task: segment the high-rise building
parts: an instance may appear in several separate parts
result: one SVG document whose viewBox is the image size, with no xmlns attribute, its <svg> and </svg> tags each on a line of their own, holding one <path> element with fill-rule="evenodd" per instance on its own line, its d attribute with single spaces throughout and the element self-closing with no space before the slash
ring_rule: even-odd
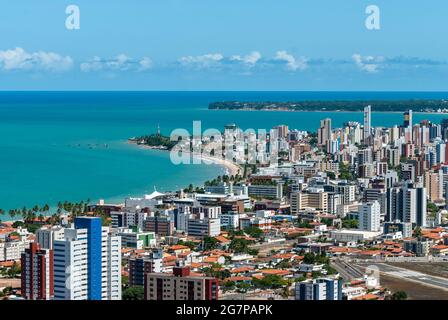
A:
<svg viewBox="0 0 448 320">
<path fill-rule="evenodd" d="M 403 127 L 406 128 L 412 127 L 412 110 L 410 110 L 405 112 L 404 113 L 404 118 Z"/>
<path fill-rule="evenodd" d="M 441 129 L 442 137 L 445 141 L 446 140 L 448 139 L 448 119 L 443 119 L 441 122 Z"/>
<path fill-rule="evenodd" d="M 407 183 L 403 186 L 390 188 L 387 190 L 386 203 L 386 221 L 393 221 L 398 220 L 402 222 L 408 222 L 420 226 L 426 226 L 426 212 L 427 208 L 426 189 L 421 186 L 417 186 L 411 183 Z"/>
<path fill-rule="evenodd" d="M 323 278 L 302 282 L 297 282 L 295 286 L 295 300 L 342 300 L 342 281 L 337 279 Z"/>
<path fill-rule="evenodd" d="M 329 118 L 327 118 L 320 121 L 320 127 L 318 130 L 318 144 L 321 145 L 326 145 L 329 140 L 331 140 L 331 135 L 332 131 L 331 124 L 331 119 Z"/>
<path fill-rule="evenodd" d="M 150 273 L 145 275 L 145 300 L 218 300 L 219 293 L 218 282 L 216 278 L 211 277 L 191 275 L 189 267 L 175 267 L 173 270 L 173 274 L 159 273 Z"/>
<path fill-rule="evenodd" d="M 371 135 L 371 106 L 369 105 L 364 108 L 364 142 L 367 142 Z"/>
<path fill-rule="evenodd" d="M 278 137 L 281 138 L 286 139 L 288 136 L 289 130 L 288 125 L 280 125 L 273 128 L 278 130 Z"/>
<path fill-rule="evenodd" d="M 36 241 L 39 245 L 41 249 L 52 249 L 53 247 L 53 242 L 56 240 L 60 240 L 64 238 L 64 228 L 60 226 L 54 226 L 52 227 L 42 227 L 41 229 L 37 230 L 35 234 L 36 236 Z"/>
<path fill-rule="evenodd" d="M 424 183 L 427 193 L 427 195 L 430 201 L 435 202 L 443 200 L 443 173 L 440 171 L 436 172 L 426 171 L 424 177 Z"/>
<path fill-rule="evenodd" d="M 109 232 L 109 228 L 101 226 L 101 218 L 95 217 L 79 217 L 75 219 L 74 228 L 69 228 L 65 229 L 64 239 L 54 241 L 55 300 L 117 300 L 121 299 L 121 240 L 119 236 L 112 236 Z"/>
<path fill-rule="evenodd" d="M 53 278 L 54 280 L 53 267 L 53 251 L 50 249 L 43 249 L 36 243 L 31 243 L 30 245 L 21 256 L 21 290 L 23 298 L 30 300 L 50 300 L 53 298 L 54 290 L 54 285 Z"/>
<path fill-rule="evenodd" d="M 381 209 L 380 204 L 377 200 L 372 202 L 365 203 L 359 206 L 359 229 L 366 231 L 376 231 L 374 232 L 380 231 Z"/>
</svg>

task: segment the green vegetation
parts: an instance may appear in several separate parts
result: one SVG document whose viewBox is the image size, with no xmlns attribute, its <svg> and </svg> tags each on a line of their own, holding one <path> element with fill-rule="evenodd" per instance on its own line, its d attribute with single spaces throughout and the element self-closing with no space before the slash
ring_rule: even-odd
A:
<svg viewBox="0 0 448 320">
<path fill-rule="evenodd" d="M 427 205 L 427 211 L 431 212 L 430 213 L 429 215 L 434 218 L 439 210 L 437 206 L 433 203 L 432 202 L 428 202 Z"/>
<path fill-rule="evenodd" d="M 322 264 L 329 265 L 330 261 L 330 260 L 326 255 L 325 253 L 319 254 L 309 253 L 305 253 L 304 256 L 303 263 L 308 264 Z"/>
<path fill-rule="evenodd" d="M 434 111 L 438 109 L 443 109 L 448 107 L 448 102 L 444 100 L 439 100 L 435 99 L 429 100 L 423 100 L 414 99 L 410 100 L 380 100 L 336 101 L 304 101 L 274 102 L 269 101 L 261 102 L 247 102 L 233 101 L 215 102 L 209 104 L 209 109 L 216 110 L 216 109 L 235 110 L 245 109 L 254 110 L 279 110 L 302 111 L 342 111 L 362 112 L 367 105 L 371 105 L 374 112 L 403 112 L 411 109 L 415 112 L 423 112 Z"/>
<path fill-rule="evenodd" d="M 235 282 L 233 281 L 226 281 L 225 283 L 224 281 L 223 288 L 224 286 L 224 291 L 233 290 L 235 287 Z"/>
<path fill-rule="evenodd" d="M 354 180 L 355 178 L 353 174 L 350 169 L 350 166 L 345 164 L 341 162 L 339 165 L 339 171 L 340 175 L 338 176 L 341 178 L 339 179 L 351 181 L 349 180 Z"/>
<path fill-rule="evenodd" d="M 336 175 L 335 172 L 331 171 L 326 171 L 326 173 L 330 180 L 334 180 L 336 179 Z"/>
<path fill-rule="evenodd" d="M 9 278 L 15 278 L 21 275 L 21 268 L 15 261 L 12 266 L 8 268 L 3 268 L 0 270 L 0 274 L 2 277 Z"/>
<path fill-rule="evenodd" d="M 351 229 L 357 229 L 359 225 L 359 221 L 355 219 L 342 218 L 342 228 Z"/>
<path fill-rule="evenodd" d="M 238 175 L 230 175 L 232 176 L 227 175 L 219 176 L 213 180 L 207 181 L 204 184 L 204 186 L 217 186 L 223 183 L 228 183 L 232 182 L 235 184 L 240 182 L 244 180 L 243 177 L 237 174 Z"/>
<path fill-rule="evenodd" d="M 192 250 L 195 250 L 197 248 L 198 244 L 196 242 L 190 241 L 185 241 L 179 240 L 177 244 L 179 245 L 183 245 L 188 247 Z"/>
<path fill-rule="evenodd" d="M 152 135 L 147 135 L 131 139 L 129 140 L 135 142 L 138 144 L 143 145 L 147 145 L 151 147 L 162 148 L 169 150 L 170 150 L 178 143 L 170 140 L 170 137 L 168 137 L 158 134 L 150 134 Z"/>
<path fill-rule="evenodd" d="M 9 295 L 13 292 L 13 288 L 9 286 L 10 287 L 6 287 L 1 291 L 0 292 L 0 297 L 4 297 Z"/>
<path fill-rule="evenodd" d="M 420 226 L 418 226 L 414 229 L 413 234 L 413 236 L 419 238 L 422 236 L 422 230 Z"/>
<path fill-rule="evenodd" d="M 288 281 L 283 279 L 281 276 L 277 275 L 267 275 L 260 279 L 254 278 L 252 280 L 253 285 L 256 287 L 264 289 L 276 289 L 281 288 L 287 285 L 288 285 Z"/>
<path fill-rule="evenodd" d="M 402 291 L 396 291 L 398 292 L 393 293 L 391 297 L 391 300 L 405 300 L 407 299 L 407 295 L 406 292 Z"/>
<path fill-rule="evenodd" d="M 258 251 L 254 249 L 249 248 L 249 245 L 253 243 L 254 242 L 243 238 L 233 238 L 231 242 L 229 248 L 236 253 L 246 253 L 252 255 L 257 255 Z"/>
<path fill-rule="evenodd" d="M 216 249 L 218 244 L 218 240 L 217 240 L 213 237 L 206 236 L 203 240 L 203 250 L 212 250 Z"/>
<path fill-rule="evenodd" d="M 248 228 L 244 229 L 244 232 L 249 235 L 249 236 L 254 238 L 259 239 L 264 235 L 263 230 L 257 227 L 246 227 Z"/>
<path fill-rule="evenodd" d="M 123 300 L 144 300 L 144 287 L 142 286 L 132 286 L 123 290 L 122 297 Z"/>
<path fill-rule="evenodd" d="M 218 263 L 213 263 L 212 262 L 211 267 L 206 267 L 201 269 L 202 272 L 206 275 L 210 277 L 213 277 L 218 279 L 223 280 L 230 277 L 231 276 L 231 272 L 227 269 L 223 269 L 221 265 Z"/>
</svg>

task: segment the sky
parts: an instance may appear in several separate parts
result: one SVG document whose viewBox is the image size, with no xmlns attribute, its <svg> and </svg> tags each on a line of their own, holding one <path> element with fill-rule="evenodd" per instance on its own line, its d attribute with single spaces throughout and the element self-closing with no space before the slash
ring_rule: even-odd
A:
<svg viewBox="0 0 448 320">
<path fill-rule="evenodd" d="M 0 90 L 189 90 L 356 91 L 448 91 L 448 2 L 444 0 L 256 0 L 56 0 L 0 0 Z M 366 27 L 366 21 L 372 15 L 365 10 L 372 5 L 379 9 L 379 29 L 372 30 Z M 65 12 L 71 4 L 79 8 L 79 29 L 67 28 L 66 21 L 73 27 L 72 11 Z"/>
</svg>

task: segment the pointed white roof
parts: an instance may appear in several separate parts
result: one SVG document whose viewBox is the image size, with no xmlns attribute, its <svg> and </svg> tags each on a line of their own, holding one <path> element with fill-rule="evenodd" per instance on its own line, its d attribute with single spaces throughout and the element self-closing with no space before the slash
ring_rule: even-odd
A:
<svg viewBox="0 0 448 320">
<path fill-rule="evenodd" d="M 158 197 L 164 196 L 166 195 L 157 191 L 155 191 L 149 195 L 145 195 L 145 199 L 152 200 L 150 199 L 154 199 Z"/>
</svg>

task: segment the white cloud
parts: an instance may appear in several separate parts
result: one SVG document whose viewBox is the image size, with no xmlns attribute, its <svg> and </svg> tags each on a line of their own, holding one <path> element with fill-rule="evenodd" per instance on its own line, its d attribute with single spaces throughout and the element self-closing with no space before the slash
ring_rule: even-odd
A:
<svg viewBox="0 0 448 320">
<path fill-rule="evenodd" d="M 143 71 L 151 69 L 153 64 L 152 60 L 148 57 L 143 57 L 139 62 L 140 66 L 140 70 Z"/>
<path fill-rule="evenodd" d="M 11 50 L 0 51 L 0 69 L 6 71 L 22 70 L 33 71 L 41 71 L 60 72 L 67 71 L 72 68 L 73 64 L 72 58 L 68 56 L 63 56 L 59 54 L 52 52 L 39 51 L 30 53 L 19 47 Z"/>
<path fill-rule="evenodd" d="M 250 67 L 254 66 L 262 57 L 259 51 L 254 51 L 249 54 L 244 56 L 236 55 L 232 56 L 230 59 L 230 61 L 234 61 L 241 62 L 249 66 Z"/>
<path fill-rule="evenodd" d="M 359 69 L 368 73 L 377 73 L 381 67 L 381 63 L 384 62 L 384 57 L 378 56 L 379 57 L 369 56 L 362 56 L 359 54 L 355 54 L 351 57 Z"/>
<path fill-rule="evenodd" d="M 145 71 L 151 69 L 153 64 L 151 59 L 148 57 L 144 57 L 139 60 L 132 59 L 132 58 L 124 54 L 120 54 L 114 58 L 106 59 L 96 56 L 86 62 L 81 63 L 80 66 L 81 71 L 86 72 L 113 71 L 113 72 L 134 71 Z"/>
<path fill-rule="evenodd" d="M 301 57 L 297 58 L 285 51 L 277 51 L 273 60 L 286 62 L 286 66 L 288 70 L 295 71 L 300 70 L 304 70 L 308 67 L 307 60 L 305 57 Z"/>
<path fill-rule="evenodd" d="M 181 65 L 189 67 L 193 67 L 199 69 L 203 69 L 212 68 L 220 66 L 221 62 L 223 61 L 224 57 L 221 53 L 212 53 L 210 54 L 206 54 L 198 56 L 186 56 L 182 57 L 177 61 L 182 64 Z"/>
</svg>

